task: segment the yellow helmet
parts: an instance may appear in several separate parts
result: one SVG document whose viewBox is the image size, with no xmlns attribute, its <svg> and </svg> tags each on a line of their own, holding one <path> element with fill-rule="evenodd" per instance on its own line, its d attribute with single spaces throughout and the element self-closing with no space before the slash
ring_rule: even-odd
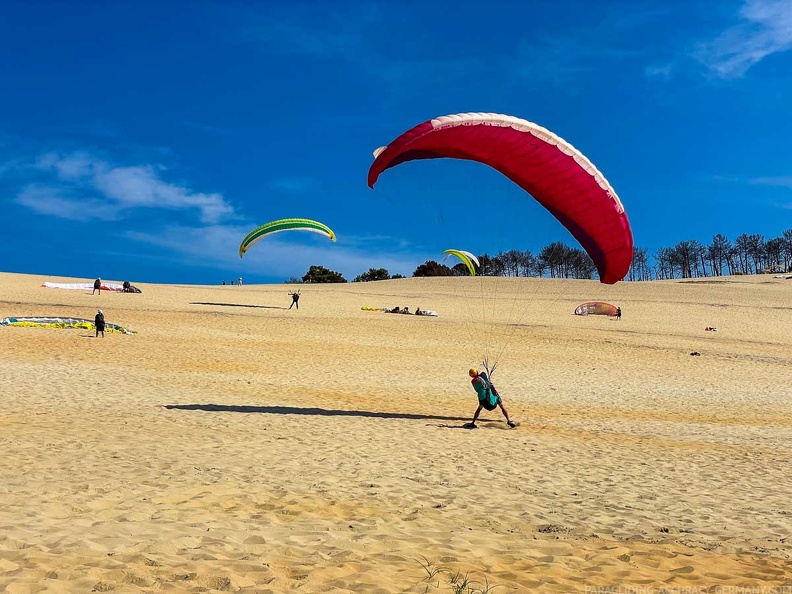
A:
<svg viewBox="0 0 792 594">
<path fill-rule="evenodd" d="M 476 368 L 471 368 L 469 371 L 469 375 L 472 377 L 474 377 L 478 375 L 478 372 Z"/>
</svg>

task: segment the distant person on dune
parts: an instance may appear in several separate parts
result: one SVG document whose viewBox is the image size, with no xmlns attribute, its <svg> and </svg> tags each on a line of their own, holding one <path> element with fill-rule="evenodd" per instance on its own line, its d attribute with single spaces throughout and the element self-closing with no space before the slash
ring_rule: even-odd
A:
<svg viewBox="0 0 792 594">
<path fill-rule="evenodd" d="M 105 326 L 105 320 L 104 315 L 102 309 L 98 309 L 98 311 L 95 317 L 95 322 L 96 336 L 97 338 L 101 332 L 102 338 L 104 338 Z"/>
<path fill-rule="evenodd" d="M 97 289 L 99 291 L 99 295 L 101 295 L 101 278 L 98 278 L 94 281 L 92 295 L 96 293 Z"/>
<path fill-rule="evenodd" d="M 471 368 L 468 373 L 471 378 L 471 383 L 477 394 L 479 403 L 478 407 L 471 422 L 464 426 L 468 428 L 476 428 L 476 422 L 482 409 L 493 410 L 499 406 L 507 422 L 508 426 L 513 429 L 516 425 L 510 419 L 508 414 L 497 391 L 485 372 L 479 373 L 475 368 Z"/>
<path fill-rule="evenodd" d="M 242 286 L 242 277 L 241 276 L 239 277 L 238 278 L 237 286 Z"/>
<path fill-rule="evenodd" d="M 622 312 L 620 307 L 617 307 L 616 316 L 618 321 L 619 320 L 621 319 Z"/>
<path fill-rule="evenodd" d="M 291 292 L 287 293 L 292 297 L 292 302 L 289 307 L 288 309 L 292 309 L 292 306 L 296 306 L 296 309 L 299 309 L 299 307 L 300 289 L 296 292 Z"/>
</svg>

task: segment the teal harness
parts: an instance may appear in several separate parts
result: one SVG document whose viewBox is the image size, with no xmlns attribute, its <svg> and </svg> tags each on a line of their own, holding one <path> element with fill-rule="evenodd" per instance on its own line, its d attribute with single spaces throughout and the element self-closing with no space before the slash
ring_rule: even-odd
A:
<svg viewBox="0 0 792 594">
<path fill-rule="evenodd" d="M 491 411 L 496 408 L 500 400 L 499 396 L 495 393 L 494 393 L 491 385 L 485 373 L 481 373 L 478 377 L 474 379 L 472 383 L 478 397 L 479 404 L 486 410 Z"/>
</svg>

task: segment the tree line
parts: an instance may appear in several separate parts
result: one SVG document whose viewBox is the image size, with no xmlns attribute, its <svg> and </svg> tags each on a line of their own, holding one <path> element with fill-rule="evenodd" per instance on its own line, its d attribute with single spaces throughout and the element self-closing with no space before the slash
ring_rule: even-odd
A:
<svg viewBox="0 0 792 594">
<path fill-rule="evenodd" d="M 733 242 L 721 234 L 716 234 L 708 245 L 695 240 L 683 241 L 672 247 L 661 247 L 650 257 L 647 248 L 635 247 L 631 266 L 625 280 L 637 281 L 785 272 L 792 272 L 792 229 L 788 229 L 778 238 L 766 239 L 760 234 L 741 234 Z M 511 250 L 494 255 L 484 254 L 477 256 L 480 264 L 476 274 L 486 276 L 535 277 L 586 279 L 596 278 L 596 267 L 588 254 L 580 248 L 571 247 L 561 242 L 553 242 L 535 254 L 530 251 Z M 460 263 L 450 267 L 433 260 L 429 260 L 415 267 L 412 277 L 451 276 L 466 276 L 468 272 L 464 264 Z M 286 283 L 343 283 L 348 282 L 341 273 L 319 266 L 312 266 L 302 278 L 291 277 Z M 391 275 L 386 268 L 372 268 L 354 278 L 352 283 L 403 278 L 400 274 Z"/>
<path fill-rule="evenodd" d="M 633 262 L 627 280 L 643 280 L 706 277 L 743 274 L 741 275 L 781 272 L 792 272 L 792 229 L 787 229 L 780 237 L 769 239 L 760 234 L 741 234 L 732 242 L 723 234 L 716 234 L 708 245 L 695 240 L 683 241 L 672 247 L 659 248 L 653 256 L 653 265 L 649 263 L 646 249 L 638 248 L 634 250 Z"/>
</svg>

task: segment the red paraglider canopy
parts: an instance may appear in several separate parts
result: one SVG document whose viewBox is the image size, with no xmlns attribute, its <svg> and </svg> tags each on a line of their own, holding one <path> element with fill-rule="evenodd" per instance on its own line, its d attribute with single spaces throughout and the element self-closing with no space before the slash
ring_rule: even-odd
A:
<svg viewBox="0 0 792 594">
<path fill-rule="evenodd" d="M 447 157 L 481 162 L 499 171 L 529 193 L 567 228 L 591 257 L 598 270 L 601 282 L 612 284 L 624 278 L 632 264 L 633 240 L 628 218 L 617 195 L 605 178 L 582 153 L 546 129 L 525 120 L 506 115 L 483 113 L 466 113 L 436 118 L 418 125 L 404 133 L 388 145 L 375 151 L 375 160 L 368 173 L 368 186 L 373 188 L 380 174 L 385 170 L 407 161 Z"/>
</svg>

